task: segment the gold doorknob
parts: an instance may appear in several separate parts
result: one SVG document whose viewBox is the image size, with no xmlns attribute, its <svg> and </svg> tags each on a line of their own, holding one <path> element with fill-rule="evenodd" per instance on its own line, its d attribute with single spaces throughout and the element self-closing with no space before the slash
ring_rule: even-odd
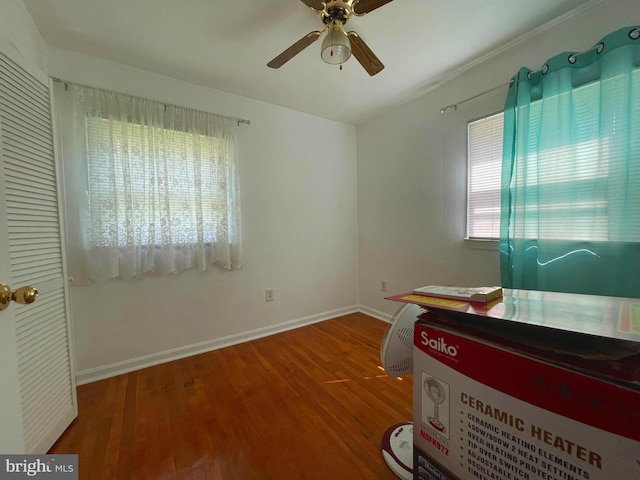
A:
<svg viewBox="0 0 640 480">
<path fill-rule="evenodd" d="M 29 304 L 34 302 L 38 296 L 38 291 L 35 287 L 29 286 L 24 286 L 12 291 L 8 285 L 4 284 L 0 284 L 0 310 L 6 309 L 11 301 L 22 304 Z"/>
</svg>

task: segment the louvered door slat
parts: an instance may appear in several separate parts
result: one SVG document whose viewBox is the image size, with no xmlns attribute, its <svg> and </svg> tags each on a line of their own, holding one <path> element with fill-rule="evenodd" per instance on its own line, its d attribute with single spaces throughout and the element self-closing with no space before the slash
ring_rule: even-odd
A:
<svg viewBox="0 0 640 480">
<path fill-rule="evenodd" d="M 36 269 L 40 266 L 47 268 L 53 268 L 60 263 L 60 255 L 46 255 L 41 258 L 25 258 L 23 257 L 14 259 L 13 265 L 16 269 L 25 270 Z"/>
<path fill-rule="evenodd" d="M 45 249 L 54 248 L 58 250 L 60 249 L 60 246 L 54 242 L 45 239 L 40 241 L 36 240 L 31 242 L 27 240 L 15 240 L 10 247 L 10 253 L 18 257 L 22 255 L 28 255 L 32 248 L 37 249 Z"/>
<path fill-rule="evenodd" d="M 27 316 L 22 310 L 18 317 L 20 320 L 16 326 L 16 331 L 23 333 L 34 325 L 41 325 L 41 322 L 46 322 L 47 314 L 49 312 L 58 309 L 65 304 L 58 298 L 60 292 L 58 288 L 52 286 L 47 293 L 41 294 L 37 302 L 31 305 L 30 311 Z"/>
<path fill-rule="evenodd" d="M 43 117 L 46 113 L 46 109 L 41 108 L 41 106 L 32 103 L 30 104 L 23 102 L 24 98 L 18 97 L 19 93 L 14 90 L 7 89 L 7 93 L 14 96 L 10 98 L 4 98 L 0 99 L 0 106 L 3 110 L 5 118 L 10 129 L 25 129 L 31 131 L 35 141 L 39 143 L 52 141 L 49 138 L 39 136 L 38 132 L 47 129 L 47 121 Z M 32 107 L 28 110 L 21 110 L 25 105 Z M 0 86 L 0 91 L 5 89 Z"/>
<path fill-rule="evenodd" d="M 51 275 L 55 275 L 54 270 L 55 266 L 60 263 L 60 257 L 49 257 L 43 262 L 37 262 L 16 260 L 12 265 L 16 270 L 21 270 L 26 273 L 30 271 L 37 272 L 38 267 L 42 267 L 41 272 L 31 274 L 35 279 L 36 275 L 39 278 L 46 273 Z"/>
<path fill-rule="evenodd" d="M 53 280 L 60 280 L 61 278 L 59 270 L 55 264 L 38 267 L 27 269 L 22 269 L 22 271 L 13 274 L 14 283 L 22 285 L 31 284 L 37 285 L 41 283 Z"/>
<path fill-rule="evenodd" d="M 24 350 L 18 349 L 23 358 L 21 363 L 20 372 L 23 378 L 22 383 L 22 393 L 33 393 L 29 389 L 36 389 L 46 377 L 42 375 L 42 370 L 52 364 L 56 358 L 63 358 L 64 354 L 59 348 L 49 348 L 49 346 L 55 347 L 62 343 L 66 343 L 66 330 L 58 330 L 53 333 L 50 338 L 44 339 L 37 339 L 29 338 L 33 345 Z M 35 352 L 38 355 L 30 355 Z M 29 395 L 24 396 L 29 397 Z"/>
<path fill-rule="evenodd" d="M 30 319 L 31 321 L 27 324 L 21 326 L 20 331 L 22 335 L 29 336 L 42 335 L 50 336 L 56 331 L 57 325 L 49 325 L 50 322 L 47 321 L 47 315 L 49 312 L 45 312 L 37 318 Z M 64 306 L 60 304 L 51 309 L 50 313 L 54 317 L 58 315 L 64 315 Z"/>
<path fill-rule="evenodd" d="M 11 249 L 18 248 L 29 248 L 30 245 L 37 245 L 42 243 L 53 242 L 60 239 L 54 235 L 49 235 L 45 238 L 42 238 L 42 234 L 40 232 L 33 230 L 35 231 L 28 231 L 12 232 L 11 239 L 12 242 L 10 246 Z M 54 234 L 57 232 L 53 232 Z"/>
<path fill-rule="evenodd" d="M 18 112 L 6 111 L 4 117 L 7 123 L 6 131 L 17 138 L 26 139 L 30 139 L 32 144 L 45 151 L 53 145 L 52 140 L 44 137 L 38 137 L 39 133 L 46 128 L 46 125 L 29 123 L 30 119 L 26 119 Z M 0 102 L 0 107 L 4 107 L 6 105 Z"/>
<path fill-rule="evenodd" d="M 61 389 L 68 390 L 69 382 L 65 379 L 64 372 L 53 374 L 50 378 L 44 379 L 44 383 L 39 386 L 36 391 L 32 392 L 28 395 L 29 401 L 24 405 L 29 411 L 36 412 L 42 412 L 44 415 L 30 416 L 25 417 L 25 430 L 29 433 L 27 439 L 29 442 L 29 436 L 35 436 L 36 432 L 40 429 L 40 424 L 47 421 L 45 414 L 55 414 L 56 409 L 46 402 L 50 399 L 57 397 Z M 65 369 L 62 361 L 53 362 L 54 366 L 58 367 L 57 371 Z M 38 396 L 34 395 L 37 391 Z"/>
<path fill-rule="evenodd" d="M 38 182 L 47 185 L 57 185 L 51 182 L 51 175 L 54 171 L 50 168 L 43 168 L 40 166 L 34 164 L 32 165 L 23 160 L 20 165 L 13 165 L 9 162 L 7 162 L 7 172 L 11 172 L 12 175 L 19 176 L 17 175 L 25 176 L 29 176 L 34 182 Z"/>
<path fill-rule="evenodd" d="M 14 286 L 33 285 L 41 292 L 38 299 L 33 305 L 17 307 L 15 312 L 18 364 L 25 449 L 27 453 L 45 453 L 37 450 L 49 447 L 75 415 L 75 396 L 69 343 L 66 298 L 58 202 L 58 189 L 54 154 L 49 91 L 48 86 L 0 54 L 0 133 L 10 272 Z"/>
<path fill-rule="evenodd" d="M 17 193 L 12 201 L 7 204 L 7 210 L 11 213 L 23 213 L 31 211 L 34 211 L 39 214 L 44 215 L 49 215 L 53 218 L 56 218 L 58 210 L 57 205 L 46 198 L 46 194 L 44 195 L 42 200 L 26 196 L 25 192 L 15 192 Z"/>
<path fill-rule="evenodd" d="M 12 264 L 16 269 L 20 269 L 25 270 L 33 268 L 36 268 L 40 265 L 54 265 L 60 261 L 60 257 L 59 252 L 55 252 L 55 254 L 51 255 L 38 255 L 31 257 L 20 257 L 14 260 Z"/>
<path fill-rule="evenodd" d="M 26 215 L 20 215 L 10 214 L 6 216 L 8 220 L 11 221 L 16 228 L 24 227 L 29 228 L 38 228 L 42 226 L 53 228 L 55 228 L 57 225 L 56 221 L 50 217 L 41 215 L 34 214 Z"/>
<path fill-rule="evenodd" d="M 42 156 L 40 152 L 35 151 L 31 152 L 24 150 L 21 152 L 15 152 L 10 148 L 5 148 L 5 162 L 13 167 L 21 167 L 28 166 L 37 171 L 43 171 L 55 176 L 55 168 Z"/>
<path fill-rule="evenodd" d="M 16 202 L 23 203 L 29 203 L 37 205 L 46 205 L 52 207 L 57 211 L 57 204 L 52 202 L 51 201 L 50 195 L 45 195 L 39 192 L 37 193 L 28 193 L 21 190 L 17 191 L 14 189 L 7 189 Z M 26 199 L 30 199 L 27 202 Z"/>
<path fill-rule="evenodd" d="M 46 121 L 43 121 L 43 116 L 45 116 L 47 111 L 46 103 L 46 99 L 41 98 L 37 99 L 32 99 L 28 102 L 31 106 L 30 110 L 23 113 L 19 111 L 23 103 L 27 100 L 21 93 L 19 89 L 12 88 L 6 85 L 4 87 L 9 95 L 9 97 L 4 97 L 0 99 L 0 103 L 4 105 L 8 116 L 15 112 L 20 119 L 25 118 L 29 120 L 28 124 L 40 125 L 42 128 L 46 128 Z"/>
<path fill-rule="evenodd" d="M 3 146 L 4 153 L 7 158 L 20 162 L 28 162 L 32 164 L 39 164 L 41 168 L 45 168 L 51 171 L 52 165 L 44 160 L 43 159 L 43 152 L 39 150 L 32 145 L 24 145 L 22 146 L 11 140 L 8 140 Z"/>
<path fill-rule="evenodd" d="M 37 221 L 29 221 L 29 219 L 24 217 L 19 217 L 19 220 L 14 218 L 16 216 L 7 216 L 7 221 L 13 221 L 16 229 L 33 232 L 39 232 L 45 234 L 48 232 L 56 233 L 55 229 L 57 225 L 49 219 Z"/>
<path fill-rule="evenodd" d="M 10 125 L 9 129 L 26 129 L 37 135 L 39 131 L 47 128 L 47 124 L 42 121 L 42 114 L 45 110 L 41 112 L 33 111 L 20 112 L 20 107 L 17 103 L 14 97 L 8 100 L 4 99 L 0 100 L 0 105 L 5 112 L 5 118 Z M 39 143 L 48 142 L 48 139 L 38 137 L 35 141 Z"/>
<path fill-rule="evenodd" d="M 55 241 L 60 239 L 52 236 L 44 239 L 42 237 L 38 232 L 13 232 L 11 238 L 12 242 L 10 246 L 11 247 L 21 242 L 23 243 L 31 241 L 35 242 L 42 241 Z"/>
<path fill-rule="evenodd" d="M 55 314 L 59 312 L 64 315 L 64 303 L 57 300 L 49 294 L 45 295 L 45 297 L 38 309 L 34 309 L 27 317 L 22 317 L 19 324 L 16 326 L 16 330 L 22 335 L 28 335 L 32 332 L 37 330 L 39 333 L 43 333 L 45 329 L 50 327 L 47 322 L 47 317 L 49 313 Z M 39 298 L 37 304 L 43 299 Z M 47 296 L 50 300 L 45 300 Z"/>
<path fill-rule="evenodd" d="M 7 210 L 10 212 L 18 212 L 23 213 L 30 210 L 40 214 L 46 214 L 50 215 L 54 218 L 56 217 L 58 210 L 57 204 L 51 201 L 50 192 L 45 191 L 41 191 L 33 197 L 27 197 L 29 194 L 24 187 L 18 190 L 14 188 L 7 189 L 12 193 L 14 193 L 14 197 L 13 201 L 7 203 Z M 34 185 L 34 190 L 38 187 Z"/>
<path fill-rule="evenodd" d="M 3 81 L 0 85 L 0 90 L 4 93 L 3 97 L 20 98 L 18 105 L 29 105 L 29 111 L 25 112 L 25 116 L 37 117 L 36 122 L 42 122 L 46 123 L 47 119 L 42 117 L 47 116 L 50 109 L 49 104 L 48 86 L 45 86 L 37 81 L 33 82 L 24 79 L 23 72 L 16 70 L 11 63 L 0 62 L 3 72 Z"/>
<path fill-rule="evenodd" d="M 0 68 L 3 72 L 3 76 L 6 81 L 0 83 L 0 88 L 4 89 L 8 96 L 18 96 L 22 98 L 22 103 L 33 105 L 32 110 L 46 112 L 41 115 L 46 116 L 49 111 L 49 101 L 48 86 L 43 84 L 20 68 L 16 68 L 15 64 L 3 56 L 0 60 Z"/>
<path fill-rule="evenodd" d="M 51 243 L 39 246 L 34 249 L 21 249 L 14 247 L 10 249 L 13 258 L 17 261 L 20 261 L 16 259 L 29 258 L 37 255 L 42 256 L 60 255 L 60 248 Z"/>
<path fill-rule="evenodd" d="M 41 217 L 42 221 L 51 220 L 55 220 L 56 218 L 57 209 L 52 205 L 40 205 L 36 202 L 21 202 L 7 205 L 7 216 L 26 216 L 28 221 L 35 221 L 35 217 Z"/>
<path fill-rule="evenodd" d="M 58 370 L 52 377 L 42 378 L 40 383 L 34 385 L 31 390 L 27 389 L 25 391 L 29 400 L 25 403 L 29 410 L 35 411 L 49 408 L 44 401 L 35 394 L 42 393 L 44 397 L 50 397 L 55 391 L 65 387 L 66 380 L 64 373 Z M 35 416 L 25 417 L 25 426 L 27 430 L 30 427 L 35 427 L 35 423 L 43 421 Z M 60 355 L 59 358 L 52 358 L 49 362 L 60 365 L 64 363 L 64 358 Z M 60 340 L 60 346 L 64 345 L 64 340 Z"/>
<path fill-rule="evenodd" d="M 39 81 L 34 75 L 30 74 L 18 66 L 10 59 L 5 56 L 0 56 L 0 64 L 6 76 L 12 79 L 11 84 L 23 85 L 25 89 L 33 91 L 33 101 L 40 99 L 43 103 L 48 104 L 48 86 Z"/>
<path fill-rule="evenodd" d="M 42 161 L 45 157 L 47 152 L 41 149 L 38 144 L 24 144 L 23 139 L 13 137 L 7 139 L 3 147 L 5 155 L 11 158 L 18 160 L 25 159 L 25 161 L 32 159 L 36 161 Z M 43 162 L 44 165 L 50 165 L 49 163 Z"/>
<path fill-rule="evenodd" d="M 59 232 L 58 231 L 55 226 L 45 225 L 32 225 L 27 227 L 17 228 L 9 234 L 10 239 L 14 238 L 21 238 L 20 235 L 33 234 L 46 235 L 50 238 L 55 238 Z"/>
<path fill-rule="evenodd" d="M 47 400 L 51 403 L 46 403 L 42 401 L 38 404 L 31 404 L 28 406 L 29 410 L 42 412 L 40 419 L 30 419 L 25 424 L 25 429 L 27 433 L 25 440 L 27 444 L 36 444 L 40 441 L 39 439 L 49 436 L 51 431 L 55 431 L 58 426 L 67 422 L 67 418 L 65 418 L 65 412 L 58 408 L 54 408 L 55 405 L 61 405 L 67 401 L 68 393 L 69 389 L 75 388 L 68 380 L 61 377 L 60 383 L 57 383 L 57 388 L 47 393 Z"/>
<path fill-rule="evenodd" d="M 45 190 L 45 191 L 53 196 L 57 194 L 55 181 L 39 181 L 39 179 L 31 177 L 26 177 L 19 172 L 15 172 L 8 169 L 5 172 L 6 179 L 12 184 L 12 187 L 23 192 L 36 192 Z"/>
</svg>

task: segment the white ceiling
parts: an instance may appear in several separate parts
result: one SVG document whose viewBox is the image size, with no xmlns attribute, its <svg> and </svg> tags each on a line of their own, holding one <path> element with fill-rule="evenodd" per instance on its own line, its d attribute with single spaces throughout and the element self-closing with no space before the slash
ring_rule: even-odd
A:
<svg viewBox="0 0 640 480">
<path fill-rule="evenodd" d="M 345 29 L 356 31 L 385 65 L 385 70 L 371 78 L 352 57 L 341 70 L 320 60 L 320 41 L 316 42 L 279 69 L 267 68 L 266 63 L 309 32 L 323 27 L 315 12 L 298 0 L 24 0 L 45 42 L 51 46 L 92 55 L 194 83 L 350 124 L 356 125 L 395 105 L 403 103 L 428 90 L 430 86 L 477 58 L 584 4 L 585 0 L 396 0 L 362 17 L 351 17 Z"/>
</svg>

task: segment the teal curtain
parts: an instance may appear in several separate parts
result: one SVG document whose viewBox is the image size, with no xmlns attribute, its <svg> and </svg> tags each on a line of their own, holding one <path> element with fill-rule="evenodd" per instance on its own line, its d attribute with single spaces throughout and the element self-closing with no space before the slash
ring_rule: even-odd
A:
<svg viewBox="0 0 640 480">
<path fill-rule="evenodd" d="M 500 256 L 502 286 L 511 288 L 635 297 L 640 297 L 640 26 L 630 26 L 609 34 L 590 50 L 582 53 L 565 52 L 551 57 L 539 72 L 523 68 L 512 79 L 505 104 L 501 204 Z"/>
</svg>

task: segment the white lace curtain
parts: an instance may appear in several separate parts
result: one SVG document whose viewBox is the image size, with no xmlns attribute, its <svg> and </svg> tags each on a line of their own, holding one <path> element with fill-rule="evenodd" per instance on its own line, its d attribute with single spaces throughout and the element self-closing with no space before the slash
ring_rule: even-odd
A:
<svg viewBox="0 0 640 480">
<path fill-rule="evenodd" d="M 237 161 L 236 120 L 208 113 L 99 89 L 70 85 L 66 89 L 59 85 L 55 89 L 62 149 L 67 211 L 70 273 L 78 283 L 86 279 L 100 281 L 112 278 L 131 278 L 147 272 L 173 273 L 190 268 L 204 270 L 211 264 L 227 269 L 241 268 L 240 212 Z"/>
</svg>

